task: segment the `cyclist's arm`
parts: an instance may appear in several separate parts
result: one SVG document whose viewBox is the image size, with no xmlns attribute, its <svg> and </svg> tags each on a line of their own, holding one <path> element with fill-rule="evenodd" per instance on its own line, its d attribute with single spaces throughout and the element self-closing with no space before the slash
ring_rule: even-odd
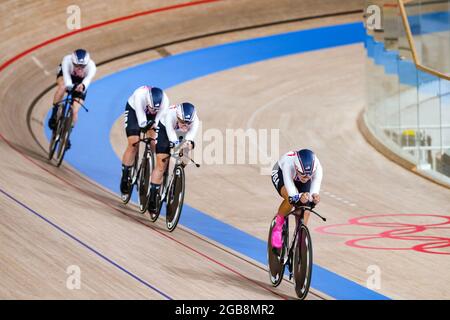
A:
<svg viewBox="0 0 450 320">
<path fill-rule="evenodd" d="M 62 71 L 63 77 L 64 82 L 66 89 L 70 90 L 73 88 L 73 84 L 70 72 L 71 60 L 70 56 L 65 56 L 61 64 Z"/>
<path fill-rule="evenodd" d="M 147 123 L 147 117 L 145 113 L 146 103 L 145 99 L 145 95 L 141 92 L 140 91 L 134 93 L 134 107 L 139 127 L 142 128 L 146 127 Z"/>
<path fill-rule="evenodd" d="M 169 112 L 171 113 L 166 113 L 165 119 L 165 123 L 166 131 L 169 141 L 175 144 L 179 143 L 178 142 L 178 138 L 177 135 L 175 131 L 175 127 L 177 122 L 176 114 L 173 112 Z"/>
<path fill-rule="evenodd" d="M 163 94 L 163 98 L 160 109 L 157 114 L 155 118 L 155 126 L 158 126 L 160 119 L 164 116 L 166 112 L 169 107 L 169 100 L 165 92 Z"/>
<path fill-rule="evenodd" d="M 310 192 L 312 194 L 319 194 L 320 191 L 323 174 L 323 169 L 318 159 L 316 157 L 317 167 L 316 171 L 312 178 Z"/>
<path fill-rule="evenodd" d="M 87 68 L 87 73 L 85 77 L 82 82 L 83 86 L 84 84 L 84 88 L 86 91 L 88 87 L 92 81 L 96 73 L 96 66 L 94 62 L 92 61 L 90 61 Z"/>
<path fill-rule="evenodd" d="M 194 140 L 196 136 L 197 132 L 198 131 L 200 122 L 197 116 L 195 116 L 195 118 L 191 128 L 190 128 L 185 137 L 185 140 L 191 141 L 195 141 Z"/>
</svg>

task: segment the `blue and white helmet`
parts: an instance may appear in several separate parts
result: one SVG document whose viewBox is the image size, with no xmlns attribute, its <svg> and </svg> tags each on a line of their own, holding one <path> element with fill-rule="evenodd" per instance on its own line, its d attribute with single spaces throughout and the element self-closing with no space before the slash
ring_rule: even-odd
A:
<svg viewBox="0 0 450 320">
<path fill-rule="evenodd" d="M 315 172 L 317 168 L 317 163 L 315 154 L 310 150 L 306 149 L 303 149 L 296 152 L 295 162 L 296 170 L 299 174 L 305 176 L 309 176 L 311 177 Z"/>
<path fill-rule="evenodd" d="M 193 122 L 195 118 L 196 113 L 196 109 L 194 105 L 190 103 L 186 102 L 179 104 L 176 107 L 176 111 L 177 117 L 180 122 L 189 124 Z"/>
<path fill-rule="evenodd" d="M 81 65 L 86 66 L 90 61 L 90 56 L 88 52 L 86 50 L 82 49 L 76 49 L 72 54 L 72 63 L 76 65 Z"/>
<path fill-rule="evenodd" d="M 157 87 L 151 87 L 147 86 L 149 92 L 149 96 L 148 97 L 150 101 L 148 101 L 148 106 L 155 112 L 159 111 L 163 102 L 164 94 L 163 90 Z"/>
</svg>

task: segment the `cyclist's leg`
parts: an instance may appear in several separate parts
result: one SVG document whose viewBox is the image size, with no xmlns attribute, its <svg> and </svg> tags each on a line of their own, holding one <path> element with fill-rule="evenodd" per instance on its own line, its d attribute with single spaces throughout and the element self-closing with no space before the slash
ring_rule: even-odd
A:
<svg viewBox="0 0 450 320">
<path fill-rule="evenodd" d="M 75 98 L 72 106 L 72 110 L 73 114 L 71 126 L 73 130 L 78 120 L 78 113 L 81 106 L 80 104 L 84 103 L 84 100 L 80 98 Z M 70 138 L 69 136 L 66 147 L 67 150 L 71 148 L 71 143 Z"/>
<path fill-rule="evenodd" d="M 151 184 L 150 199 L 149 206 L 150 210 L 156 210 L 156 197 L 158 192 L 161 187 L 161 184 L 163 180 L 163 177 L 168 165 L 170 157 L 170 148 L 166 130 L 164 126 L 161 123 L 157 139 L 156 150 L 156 165 L 152 173 L 151 180 Z"/>
<path fill-rule="evenodd" d="M 152 129 L 151 129 L 146 132 L 148 138 L 149 137 L 153 139 L 156 139 L 157 137 L 157 133 Z M 154 115 L 148 114 L 146 115 L 147 121 L 153 121 L 153 123 L 156 117 L 156 114 Z M 156 141 L 154 140 L 152 140 L 150 146 L 151 144 L 151 149 L 153 152 L 154 154 L 156 151 Z"/>
<path fill-rule="evenodd" d="M 278 166 L 278 164 L 276 164 L 273 169 L 272 174 L 272 182 L 274 186 L 278 193 L 283 199 L 280 205 L 275 219 L 276 223 L 272 230 L 272 247 L 277 248 L 282 248 L 282 230 L 286 215 L 289 213 L 292 208 L 291 204 L 289 202 L 289 197 L 286 189 L 284 185 L 283 175 L 282 171 Z"/>
<path fill-rule="evenodd" d="M 278 215 L 284 218 L 290 211 L 292 208 L 291 204 L 289 202 L 289 197 L 286 189 L 284 183 L 283 173 L 281 169 L 279 168 L 278 164 L 275 164 L 272 171 L 272 177 L 271 175 L 272 182 L 274 186 L 278 193 L 283 199 L 279 207 L 277 214 Z"/>
<path fill-rule="evenodd" d="M 53 101 L 53 105 L 57 104 L 58 102 L 62 101 L 63 98 L 65 93 L 65 86 L 62 74 L 61 76 L 57 77 L 56 82 L 57 87 L 54 96 Z"/>
<path fill-rule="evenodd" d="M 128 144 L 122 158 L 122 174 L 120 187 L 122 194 L 128 194 L 130 186 L 128 182 L 129 173 L 131 169 L 134 164 L 136 154 L 138 149 L 138 145 L 134 146 L 132 145 L 139 141 L 140 129 L 138 125 L 136 115 L 134 110 L 127 104 L 124 115 L 125 129 L 128 141 Z"/>
<path fill-rule="evenodd" d="M 81 106 L 80 104 L 84 104 L 84 100 L 86 99 L 87 91 L 85 90 L 84 92 L 78 91 L 74 91 L 72 95 L 73 99 L 74 99 L 73 108 L 73 120 L 72 127 L 74 127 L 78 120 L 78 112 Z M 76 88 L 83 82 L 84 78 L 74 75 L 70 76 L 75 89 Z"/>
<path fill-rule="evenodd" d="M 80 107 L 81 109 L 81 104 L 84 104 L 84 99 L 85 101 L 87 92 L 81 92 L 75 91 L 73 94 L 74 102 L 72 106 L 73 110 L 73 118 L 72 127 L 74 127 L 78 120 L 78 114 Z"/>
<path fill-rule="evenodd" d="M 139 140 L 139 135 L 132 135 L 127 137 L 128 143 L 127 147 L 123 155 L 122 160 L 122 164 L 126 166 L 130 166 L 130 167 L 134 165 L 135 157 L 138 149 L 138 145 L 133 145 L 136 144 Z"/>
<path fill-rule="evenodd" d="M 279 207 L 278 211 L 278 215 L 284 217 L 292 210 L 292 206 L 289 202 L 289 196 L 287 191 L 284 185 L 283 185 L 280 190 L 280 195 L 281 195 L 283 199 Z"/>
<path fill-rule="evenodd" d="M 63 98 L 65 93 L 65 87 L 63 77 L 61 72 L 61 75 L 58 74 L 56 81 L 57 88 L 56 89 L 53 100 L 52 113 L 49 119 L 48 124 L 49 128 L 53 130 L 55 128 L 56 124 L 56 119 L 58 107 L 58 102 L 62 101 Z"/>
<path fill-rule="evenodd" d="M 170 149 L 170 145 L 165 126 L 161 124 L 157 138 L 156 151 L 156 165 L 154 171 L 153 169 L 151 180 L 152 184 L 162 184 L 163 176 L 169 162 Z"/>
<path fill-rule="evenodd" d="M 73 112 L 73 116 L 72 127 L 74 127 L 78 120 L 78 114 L 79 110 L 81 107 L 80 103 L 84 103 L 84 100 L 77 98 L 73 100 L 75 101 L 74 102 L 72 106 Z"/>
<path fill-rule="evenodd" d="M 147 136 L 153 139 L 156 139 L 157 137 L 157 133 L 153 130 L 148 130 L 147 132 Z M 154 153 L 156 152 L 156 142 L 157 141 L 153 140 L 151 142 L 151 148 Z"/>
</svg>

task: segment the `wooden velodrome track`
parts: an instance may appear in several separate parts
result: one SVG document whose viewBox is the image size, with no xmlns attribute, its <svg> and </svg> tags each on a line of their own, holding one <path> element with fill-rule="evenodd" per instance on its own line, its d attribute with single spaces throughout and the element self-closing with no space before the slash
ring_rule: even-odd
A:
<svg viewBox="0 0 450 320">
<path fill-rule="evenodd" d="M 47 163 L 41 145 L 47 146 L 42 127 L 52 93 L 44 94 L 30 115 L 31 102 L 54 83 L 54 70 L 62 56 L 81 43 L 92 51 L 95 61 L 101 62 L 129 53 L 196 36 L 290 19 L 360 9 L 360 1 L 349 1 L 336 7 L 329 5 L 312 6 L 312 1 L 304 1 L 297 10 L 292 10 L 293 1 L 278 1 L 276 5 L 265 1 L 222 1 L 163 12 L 80 33 L 38 49 L 0 70 L 0 151 L 2 158 L 0 169 L 1 251 L 0 298 L 34 298 L 217 299 L 288 299 L 294 297 L 292 285 L 286 281 L 277 289 L 270 288 L 266 268 L 181 227 L 169 235 L 160 222 L 154 226 L 140 219 L 133 208 L 124 209 L 115 196 L 83 178 L 67 165 L 57 169 Z M 240 92 L 242 99 L 227 108 L 233 116 L 227 126 L 237 128 L 282 128 L 280 152 L 303 146 L 311 146 L 317 151 L 326 171 L 321 212 L 326 212 L 330 224 L 344 223 L 351 218 L 376 214 L 423 213 L 446 214 L 450 208 L 448 191 L 413 174 L 388 161 L 369 146 L 358 132 L 356 119 L 364 104 L 363 88 L 364 54 L 361 44 L 267 61 L 231 70 L 187 83 L 168 90 L 172 101 L 190 99 L 201 105 L 209 105 L 200 113 L 207 127 L 223 129 L 223 104 L 230 92 Z M 434 255 L 415 251 L 365 250 L 344 245 L 345 238 L 314 232 L 315 262 L 364 286 L 369 265 L 378 265 L 382 272 L 381 293 L 393 298 L 449 298 L 448 255 Z M 261 239 L 266 239 L 267 227 L 279 201 L 267 176 L 255 175 L 252 166 L 205 166 L 200 170 L 190 170 L 187 203 Z M 1 64 L 34 45 L 65 33 L 65 8 L 70 3 L 43 1 L 39 6 L 26 2 L 7 1 L 2 3 L 2 24 Z M 171 54 L 233 40 L 356 20 L 360 15 L 346 15 L 240 31 L 185 41 L 130 56 L 99 67 L 99 77 L 139 63 Z M 105 6 L 92 1 L 83 1 L 83 26 L 136 12 L 183 2 L 181 1 L 138 1 L 122 6 Z M 66 268 L 77 264 L 82 270 L 82 290 L 66 289 Z M 309 112 L 301 130 L 286 120 L 292 117 L 298 99 Z M 248 97 L 247 91 L 236 88 L 251 88 L 256 84 L 263 89 L 280 82 L 274 89 L 283 101 L 271 101 L 274 91 Z M 117 124 L 112 131 L 114 149 L 123 150 L 123 134 Z M 233 197 L 233 202 L 222 202 L 220 207 L 208 198 L 209 194 L 212 199 Z M 324 294 L 312 291 L 311 299 L 327 298 Z M 284 105 L 283 111 L 270 107 L 271 102 Z M 302 76 L 285 81 L 291 71 Z M 433 230 L 433 235 L 449 233 L 443 230 Z M 264 76 L 268 73 L 277 75 L 274 80 Z M 314 230 L 319 224 L 312 219 L 311 225 Z M 336 112 L 326 113 L 327 108 L 336 108 Z M 237 82 L 236 75 L 247 74 Z M 389 217 L 391 223 L 399 217 Z M 229 176 L 238 180 L 230 183 Z"/>
</svg>

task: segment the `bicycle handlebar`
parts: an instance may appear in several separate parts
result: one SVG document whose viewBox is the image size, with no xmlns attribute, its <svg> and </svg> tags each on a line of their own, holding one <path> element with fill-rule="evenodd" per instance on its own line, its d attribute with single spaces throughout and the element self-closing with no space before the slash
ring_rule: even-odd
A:
<svg viewBox="0 0 450 320">
<path fill-rule="evenodd" d="M 133 142 L 133 147 L 140 143 L 140 142 L 144 142 L 144 143 L 148 144 L 152 141 L 156 141 L 158 140 L 150 137 L 146 137 L 144 138 L 140 138 L 139 141 L 138 141 L 134 143 Z"/>
<path fill-rule="evenodd" d="M 309 202 L 308 204 L 304 204 L 297 206 L 294 207 L 296 208 L 287 215 L 293 214 L 298 216 L 299 215 L 298 211 L 300 210 L 301 212 L 300 214 L 304 212 L 306 210 L 311 212 L 318 216 L 322 221 L 326 222 L 326 218 L 322 217 L 319 213 L 313 210 L 314 206 L 315 208 L 315 203 L 313 202 Z"/>
<path fill-rule="evenodd" d="M 180 159 L 181 158 L 184 156 L 183 152 L 184 147 L 185 143 L 189 140 L 181 140 L 179 141 L 183 141 L 178 145 L 172 148 L 173 152 L 171 155 L 171 157 L 178 158 Z M 191 158 L 187 156 L 185 156 L 188 159 L 198 168 L 200 168 L 200 164 L 198 164 Z"/>
<path fill-rule="evenodd" d="M 56 103 L 56 105 L 58 105 L 64 103 L 69 100 L 69 97 L 70 96 L 72 98 L 73 93 L 75 92 L 75 86 L 76 88 L 75 84 L 74 87 L 70 90 L 66 89 L 66 93 L 68 94 L 64 99 Z M 83 103 L 78 102 L 83 109 L 87 112 L 89 112 L 89 111 Z M 74 99 L 70 99 L 71 100 L 73 100 Z"/>
</svg>

